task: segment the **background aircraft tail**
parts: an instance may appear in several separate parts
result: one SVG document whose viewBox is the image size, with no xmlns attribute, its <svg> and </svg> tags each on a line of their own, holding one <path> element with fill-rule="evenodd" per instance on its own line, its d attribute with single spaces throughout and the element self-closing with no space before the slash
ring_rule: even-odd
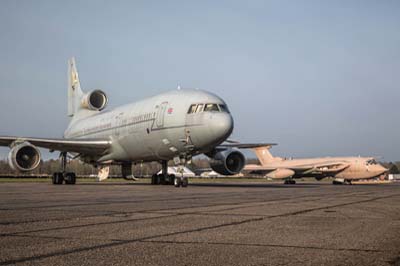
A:
<svg viewBox="0 0 400 266">
<path fill-rule="evenodd" d="M 269 145 L 265 145 L 267 146 L 258 147 L 253 149 L 253 150 L 255 153 L 262 166 L 265 166 L 270 163 L 283 160 L 279 157 L 275 157 L 270 153 L 269 149 L 273 146 Z"/>
</svg>

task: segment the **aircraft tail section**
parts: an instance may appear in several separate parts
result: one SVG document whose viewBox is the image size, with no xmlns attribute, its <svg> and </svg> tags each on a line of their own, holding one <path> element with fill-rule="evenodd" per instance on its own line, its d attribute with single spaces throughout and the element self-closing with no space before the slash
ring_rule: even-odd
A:
<svg viewBox="0 0 400 266">
<path fill-rule="evenodd" d="M 270 145 L 266 145 L 268 146 L 258 147 L 253 149 L 262 166 L 265 166 L 270 163 L 273 162 L 281 160 L 281 158 L 277 157 L 273 157 L 269 150 L 272 146 Z"/>
<path fill-rule="evenodd" d="M 68 62 L 68 116 L 71 117 L 71 123 L 75 120 L 93 115 L 101 111 L 106 107 L 108 102 L 108 98 L 104 92 L 100 90 L 96 89 L 89 92 L 83 92 L 81 88 L 79 77 L 74 57 L 73 59 L 72 57 Z"/>
<path fill-rule="evenodd" d="M 81 88 L 78 73 L 76 66 L 75 60 L 76 59 L 72 58 L 68 60 L 68 116 L 70 117 L 74 117 L 77 113 L 80 108 L 80 101 L 84 94 Z"/>
</svg>

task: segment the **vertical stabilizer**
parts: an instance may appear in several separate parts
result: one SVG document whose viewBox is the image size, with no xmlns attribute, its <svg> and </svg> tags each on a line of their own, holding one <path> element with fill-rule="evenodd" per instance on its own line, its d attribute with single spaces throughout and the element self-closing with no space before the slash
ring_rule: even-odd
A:
<svg viewBox="0 0 400 266">
<path fill-rule="evenodd" d="M 72 58 L 68 60 L 68 115 L 69 117 L 73 117 L 75 115 L 79 108 L 81 98 L 83 95 L 80 84 L 78 73 L 76 66 L 75 60 L 76 59 Z"/>
<path fill-rule="evenodd" d="M 277 158 L 273 157 L 269 150 L 272 147 L 269 145 L 267 146 L 266 146 L 255 148 L 252 150 L 254 151 L 262 166 L 264 166 L 268 164 L 269 163 L 280 160 L 280 158 Z"/>
</svg>

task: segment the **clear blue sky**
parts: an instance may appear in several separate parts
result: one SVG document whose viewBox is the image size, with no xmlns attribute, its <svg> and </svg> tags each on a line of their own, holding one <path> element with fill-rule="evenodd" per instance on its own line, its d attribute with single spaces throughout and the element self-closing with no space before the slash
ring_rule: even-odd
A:
<svg viewBox="0 0 400 266">
<path fill-rule="evenodd" d="M 272 150 L 279 155 L 297 157 L 337 155 L 369 155 L 384 156 L 384 160 L 400 160 L 400 127 L 399 123 L 400 71 L 400 1 L 294 1 L 28 1 L 2 0 L 0 4 L 0 135 L 16 135 L 46 137 L 60 137 L 68 122 L 66 115 L 67 71 L 67 58 L 76 56 L 82 86 L 87 89 L 100 88 L 108 92 L 111 108 L 181 86 L 199 88 L 214 92 L 226 100 L 235 118 L 234 138 L 243 141 L 270 141 L 280 143 Z M 1 149 L 3 156 L 8 149 Z"/>
</svg>

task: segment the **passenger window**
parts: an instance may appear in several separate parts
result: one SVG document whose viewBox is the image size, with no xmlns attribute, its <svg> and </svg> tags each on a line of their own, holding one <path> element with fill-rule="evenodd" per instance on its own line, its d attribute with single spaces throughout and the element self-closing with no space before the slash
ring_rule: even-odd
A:
<svg viewBox="0 0 400 266">
<path fill-rule="evenodd" d="M 189 109 L 188 112 L 188 114 L 194 113 L 196 110 L 197 105 L 196 104 L 192 104 Z"/>
<path fill-rule="evenodd" d="M 219 112 L 219 109 L 217 104 L 206 104 L 204 111 L 207 112 Z"/>
<path fill-rule="evenodd" d="M 221 112 L 224 112 L 229 113 L 229 111 L 226 105 L 221 105 L 223 104 L 219 105 Z"/>
<path fill-rule="evenodd" d="M 196 113 L 198 113 L 202 112 L 203 108 L 203 104 L 198 104 L 196 111 Z"/>
</svg>

